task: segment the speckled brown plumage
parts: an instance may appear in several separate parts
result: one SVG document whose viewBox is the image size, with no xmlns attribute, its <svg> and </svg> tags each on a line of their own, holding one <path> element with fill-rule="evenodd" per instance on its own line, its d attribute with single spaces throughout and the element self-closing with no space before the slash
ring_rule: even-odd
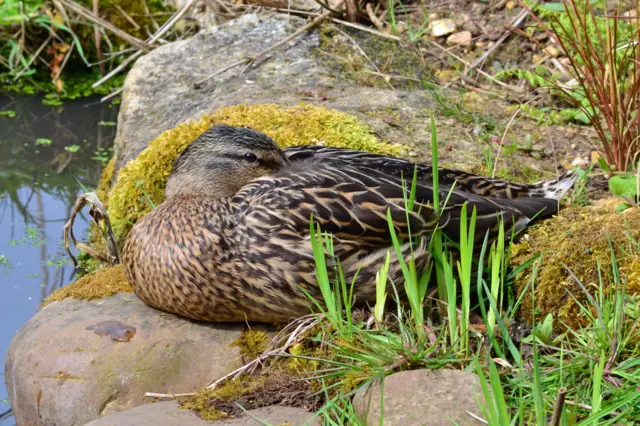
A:
<svg viewBox="0 0 640 426">
<path fill-rule="evenodd" d="M 405 189 L 398 174 L 411 163 L 363 153 L 308 147 L 280 151 L 275 143 L 259 132 L 218 125 L 205 133 L 179 156 L 167 185 L 167 200 L 136 223 L 126 240 L 123 256 L 127 277 L 142 300 L 153 307 L 190 318 L 214 322 L 246 321 L 283 322 L 308 313 L 310 302 L 300 287 L 316 298 L 320 298 L 309 234 L 311 215 L 324 231 L 334 234 L 334 251 L 348 281 L 358 272 L 355 284 L 355 300 L 361 303 L 375 301 L 375 275 L 391 246 L 386 214 L 390 208 L 396 232 L 405 237 L 411 232 L 413 239 L 402 247 L 407 255 L 412 247 L 419 268 L 424 268 L 429 258 L 427 248 L 428 238 L 438 224 L 450 238 L 457 238 L 460 208 L 466 202 L 477 209 L 479 239 L 488 231 L 494 233 L 500 215 L 510 224 L 522 225 L 542 209 L 545 217 L 557 211 L 557 200 L 540 196 L 566 181 L 529 187 L 541 195 L 512 199 L 508 197 L 525 191 L 517 184 L 518 191 L 508 189 L 510 184 L 499 181 L 493 186 L 503 197 L 487 198 L 472 193 L 474 188 L 484 193 L 487 179 L 467 175 L 465 191 L 454 189 L 440 218 L 433 211 L 429 166 L 423 165 L 417 190 L 420 212 L 406 212 L 404 208 Z M 396 257 L 392 257 L 390 277 L 401 289 L 402 276 Z M 447 198 L 446 188 L 441 191 L 441 199 Z"/>
</svg>

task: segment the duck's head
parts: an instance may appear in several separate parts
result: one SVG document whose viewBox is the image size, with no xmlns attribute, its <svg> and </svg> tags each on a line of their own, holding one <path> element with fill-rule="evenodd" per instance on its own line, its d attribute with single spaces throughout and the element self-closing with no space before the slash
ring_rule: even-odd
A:
<svg viewBox="0 0 640 426">
<path fill-rule="evenodd" d="M 172 172 L 168 179 L 165 194 L 167 199 L 183 195 L 203 195 L 221 198 L 232 196 L 242 187 L 257 177 L 264 176 L 279 170 L 285 163 L 285 158 L 277 144 L 265 134 L 254 130 L 224 125 L 216 125 L 205 132 L 194 141 L 179 155 L 174 164 Z"/>
</svg>

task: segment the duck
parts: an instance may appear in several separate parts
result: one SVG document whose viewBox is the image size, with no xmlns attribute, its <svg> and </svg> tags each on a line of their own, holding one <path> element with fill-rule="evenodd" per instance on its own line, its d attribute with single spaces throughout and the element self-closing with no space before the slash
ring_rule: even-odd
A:
<svg viewBox="0 0 640 426">
<path fill-rule="evenodd" d="M 513 229 L 523 229 L 535 218 L 545 218 L 557 213 L 559 199 L 573 183 L 575 176 L 568 175 L 530 185 L 520 184 L 439 168 L 440 209 L 433 205 L 432 167 L 428 164 L 346 149 L 317 146 L 301 146 L 282 149 L 264 133 L 248 128 L 215 124 L 190 144 L 178 155 L 166 184 L 165 201 L 137 221 L 126 238 L 122 255 L 125 274 L 139 299 L 153 308 L 198 321 L 283 323 L 311 313 L 312 299 L 323 300 L 317 280 L 311 238 L 312 223 L 332 237 L 332 250 L 329 271 L 339 264 L 347 282 L 353 282 L 355 306 L 376 302 L 376 274 L 390 253 L 389 280 L 402 289 L 403 276 L 400 262 L 392 245 L 388 214 L 397 237 L 401 239 L 400 257 L 413 256 L 418 271 L 424 271 L 430 261 L 429 238 L 437 227 L 454 242 L 458 236 L 463 204 L 477 211 L 476 233 L 482 240 L 487 233 L 495 238 L 501 220 Z M 407 175 L 410 182 L 415 169 L 415 208 L 407 210 Z"/>
</svg>

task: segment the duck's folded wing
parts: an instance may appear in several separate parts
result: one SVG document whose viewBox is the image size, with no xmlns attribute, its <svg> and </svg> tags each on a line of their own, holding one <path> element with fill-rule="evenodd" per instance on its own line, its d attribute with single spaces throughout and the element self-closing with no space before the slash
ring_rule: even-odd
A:
<svg viewBox="0 0 640 426">
<path fill-rule="evenodd" d="M 380 155 L 362 151 L 320 146 L 298 146 L 284 149 L 283 153 L 290 162 L 308 161 L 312 160 L 332 163 L 337 166 L 341 165 L 379 171 L 389 176 L 400 178 L 411 179 L 416 168 L 418 179 L 423 183 L 430 183 L 433 175 L 433 170 L 430 164 L 410 161 L 398 158 Z M 577 176 L 574 172 L 570 172 L 556 179 L 548 180 L 529 185 L 516 183 L 507 181 L 439 167 L 439 176 L 440 184 L 444 187 L 455 184 L 456 188 L 469 193 L 481 196 L 503 199 L 515 199 L 525 197 L 543 197 L 560 199 L 573 184 Z"/>
<path fill-rule="evenodd" d="M 243 222 L 267 229 L 280 229 L 293 235 L 308 235 L 311 216 L 321 229 L 343 239 L 376 245 L 390 243 L 388 212 L 398 237 L 416 236 L 430 233 L 438 225 L 439 219 L 429 203 L 423 203 L 421 211 L 408 212 L 405 208 L 405 197 L 409 195 L 403 188 L 400 180 L 385 180 L 383 174 L 370 176 L 358 170 L 347 167 L 335 168 L 328 166 L 313 164 L 286 168 L 275 175 L 258 179 L 241 190 L 233 200 L 243 212 Z"/>
<path fill-rule="evenodd" d="M 507 200 L 485 198 L 454 189 L 448 192 L 444 189 L 440 190 L 441 215 L 436 214 L 433 204 L 433 190 L 430 185 L 419 182 L 416 186 L 416 204 L 411 212 L 406 210 L 411 183 L 375 170 L 348 166 L 337 167 L 313 162 L 295 164 L 270 177 L 261 178 L 244 188 L 235 199 L 237 203 L 242 203 L 246 221 L 266 232 L 270 229 L 278 229 L 293 236 L 308 233 L 311 216 L 322 229 L 344 239 L 371 244 L 390 244 L 388 212 L 398 237 L 429 235 L 438 225 L 455 241 L 458 237 L 463 203 L 468 203 L 468 218 L 475 207 L 477 216 L 476 229 L 479 236 L 489 232 L 491 237 L 497 233 L 497 227 L 502 219 L 508 229 L 524 225 L 539 212 L 555 212 L 554 206 L 555 200 L 539 199 Z"/>
</svg>

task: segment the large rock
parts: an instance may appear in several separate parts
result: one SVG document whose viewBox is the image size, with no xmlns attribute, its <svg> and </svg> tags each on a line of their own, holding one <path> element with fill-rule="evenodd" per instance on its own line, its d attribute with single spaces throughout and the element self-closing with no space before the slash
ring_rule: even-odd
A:
<svg viewBox="0 0 640 426">
<path fill-rule="evenodd" d="M 415 370 L 396 373 L 384 379 L 384 402 L 383 413 L 385 426 L 410 426 L 427 425 L 431 426 L 470 425 L 481 425 L 485 424 L 466 413 L 470 412 L 477 416 L 483 417 L 477 401 L 484 401 L 478 377 L 474 374 L 456 370 L 440 369 L 442 370 Z M 354 408 L 364 424 L 372 426 L 380 424 L 380 382 L 373 385 L 357 393 L 353 401 Z"/>
<path fill-rule="evenodd" d="M 261 426 L 265 424 L 280 425 L 284 424 L 294 426 L 301 425 L 320 426 L 320 421 L 313 419 L 314 414 L 299 408 L 280 406 L 265 407 L 248 411 L 248 414 L 238 418 L 213 421 L 206 421 L 196 415 L 193 411 L 180 409 L 176 401 L 148 404 L 111 415 L 90 422 L 85 426 L 208 426 Z"/>
<path fill-rule="evenodd" d="M 143 404 L 145 392 L 176 393 L 191 392 L 226 374 L 241 365 L 241 357 L 238 348 L 228 346 L 240 336 L 243 325 L 209 325 L 190 322 L 148 307 L 132 294 L 118 294 L 108 298 L 92 301 L 68 299 L 47 306 L 22 327 L 12 341 L 7 354 L 5 376 L 12 407 L 18 425 L 80 425 L 99 417 Z"/>
</svg>

